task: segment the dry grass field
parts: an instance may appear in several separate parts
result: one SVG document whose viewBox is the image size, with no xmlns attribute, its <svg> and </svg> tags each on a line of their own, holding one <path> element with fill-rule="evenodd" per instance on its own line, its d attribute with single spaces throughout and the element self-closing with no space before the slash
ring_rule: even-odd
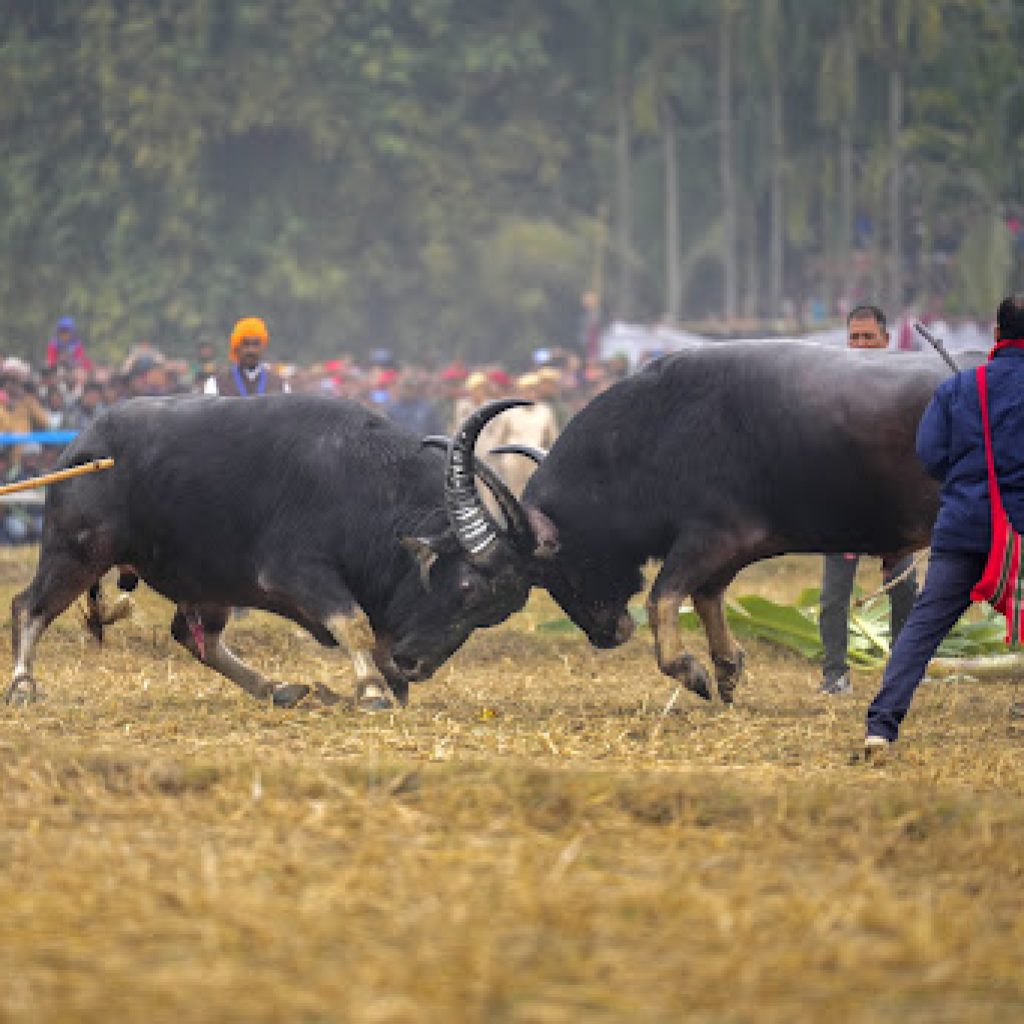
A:
<svg viewBox="0 0 1024 1024">
<path fill-rule="evenodd" d="M 73 612 L 62 617 L 42 640 L 36 673 L 47 699 L 28 709 L 0 708 L 0 1022 L 86 1020 L 443 1022 L 698 1021 L 1019 1021 L 1024 1019 L 1024 727 L 1007 719 L 1012 685 L 945 682 L 922 687 L 897 757 L 881 767 L 853 762 L 878 673 L 856 675 L 853 700 L 817 696 L 817 668 L 763 644 L 748 644 L 748 676 L 732 709 L 683 696 L 672 713 L 662 714 L 674 687 L 656 671 L 646 630 L 617 652 L 593 652 L 580 634 L 534 632 L 558 611 L 540 596 L 504 627 L 477 634 L 432 682 L 414 688 L 409 709 L 375 716 L 309 703 L 289 713 L 258 705 L 180 653 L 168 638 L 169 605 L 141 590 L 134 620 L 111 627 L 102 650 L 85 637 Z M 279 679 L 330 681 L 349 694 L 353 673 L 338 653 L 321 650 L 287 623 L 252 614 L 230 627 L 237 649 Z M 817 580 L 817 559 L 786 559 L 747 571 L 736 589 L 784 599 Z M 32 553 L 5 553 L 0 561 L 5 673 L 10 670 L 9 599 L 31 576 Z"/>
</svg>

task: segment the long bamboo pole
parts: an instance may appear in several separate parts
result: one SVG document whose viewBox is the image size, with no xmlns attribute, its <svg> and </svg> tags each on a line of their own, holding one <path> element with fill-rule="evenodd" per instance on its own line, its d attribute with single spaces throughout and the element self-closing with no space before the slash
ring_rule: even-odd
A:
<svg viewBox="0 0 1024 1024">
<path fill-rule="evenodd" d="M 114 467 L 114 460 L 110 458 L 101 458 L 94 461 L 7 485 L 0 486 L 0 495 L 39 488 L 74 477 Z"/>
</svg>

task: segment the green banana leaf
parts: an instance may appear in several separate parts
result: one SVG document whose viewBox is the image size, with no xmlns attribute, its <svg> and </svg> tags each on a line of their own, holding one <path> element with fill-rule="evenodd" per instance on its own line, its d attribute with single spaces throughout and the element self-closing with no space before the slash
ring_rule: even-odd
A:
<svg viewBox="0 0 1024 1024">
<path fill-rule="evenodd" d="M 726 617 L 731 629 L 740 637 L 753 637 L 794 652 L 812 661 L 820 661 L 823 653 L 818 624 L 820 593 L 819 588 L 805 588 L 792 605 L 781 604 L 759 595 L 742 595 L 726 601 Z M 891 649 L 888 602 L 875 600 L 860 608 L 851 607 L 848 656 L 851 664 L 861 668 L 878 668 L 885 664 Z M 939 647 L 938 654 L 945 657 L 971 657 L 1005 652 L 1005 626 L 1003 617 L 986 605 L 972 610 L 958 623 Z M 552 633 L 568 633 L 576 629 L 567 618 L 559 618 L 539 624 L 538 631 Z M 679 621 L 684 629 L 695 631 L 702 627 L 699 618 L 691 606 L 680 610 Z M 646 611 L 642 605 L 634 605 L 628 610 L 639 627 L 648 626 Z"/>
</svg>

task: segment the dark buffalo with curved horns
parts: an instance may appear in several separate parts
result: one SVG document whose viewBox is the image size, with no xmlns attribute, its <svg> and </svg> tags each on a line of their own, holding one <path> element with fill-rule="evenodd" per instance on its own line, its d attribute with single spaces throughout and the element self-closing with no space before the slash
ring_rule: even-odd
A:
<svg viewBox="0 0 1024 1024">
<path fill-rule="evenodd" d="M 116 614 L 105 604 L 98 580 L 111 566 L 121 566 L 124 587 L 140 578 L 176 604 L 171 635 L 195 657 L 255 696 L 289 706 L 310 692 L 307 684 L 274 684 L 235 656 L 223 641 L 231 607 L 255 607 L 297 621 L 326 646 L 344 645 L 355 666 L 358 705 L 370 709 L 406 701 L 409 682 L 428 678 L 476 629 L 501 622 L 525 603 L 529 591 L 522 557 L 476 493 L 473 447 L 485 420 L 517 402 L 512 399 L 468 418 L 443 455 L 355 403 L 318 397 L 285 395 L 242 400 L 233 398 L 134 399 L 100 416 L 61 454 L 60 468 L 111 455 L 115 468 L 56 485 L 48 491 L 39 563 L 32 583 L 12 603 L 14 666 L 8 701 L 32 700 L 37 693 L 31 670 L 37 640 L 52 620 L 88 590 L 88 623 L 97 635 Z M 514 499 L 499 479 L 480 468 L 518 538 L 527 527 Z"/>
<path fill-rule="evenodd" d="M 730 702 L 742 670 L 743 653 L 725 624 L 723 592 L 743 566 L 785 552 L 855 552 L 884 555 L 909 553 L 928 544 L 939 491 L 915 457 L 915 433 L 921 414 L 946 370 L 934 356 L 859 352 L 791 342 L 713 344 L 666 357 L 601 394 L 572 419 L 526 485 L 521 507 L 531 529 L 525 545 L 533 549 L 533 574 L 598 648 L 624 643 L 633 629 L 626 602 L 643 586 L 641 570 L 648 558 L 663 561 L 647 602 L 660 669 L 703 697 L 711 697 L 709 674 L 683 646 L 678 617 L 679 604 L 690 595 L 705 629 L 721 698 Z"/>
</svg>

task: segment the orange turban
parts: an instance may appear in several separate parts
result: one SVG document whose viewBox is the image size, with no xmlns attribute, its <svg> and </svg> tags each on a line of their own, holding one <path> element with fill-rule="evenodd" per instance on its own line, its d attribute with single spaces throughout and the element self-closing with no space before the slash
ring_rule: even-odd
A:
<svg viewBox="0 0 1024 1024">
<path fill-rule="evenodd" d="M 235 324 L 230 337 L 230 346 L 231 358 L 237 361 L 237 351 L 243 340 L 251 338 L 259 339 L 264 349 L 268 345 L 269 337 L 267 328 L 263 320 L 257 317 L 246 317 L 241 319 Z"/>
</svg>

